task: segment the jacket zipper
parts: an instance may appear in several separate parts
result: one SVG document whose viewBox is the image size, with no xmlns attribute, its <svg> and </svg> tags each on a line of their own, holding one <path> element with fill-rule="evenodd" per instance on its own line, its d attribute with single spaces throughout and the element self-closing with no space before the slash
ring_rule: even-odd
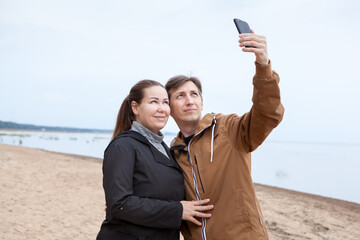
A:
<svg viewBox="0 0 360 240">
<path fill-rule="evenodd" d="M 202 132 L 204 131 L 212 125 L 210 123 L 210 125 L 206 127 L 193 136 L 193 137 L 188 144 L 188 158 L 190 162 L 192 170 L 193 178 L 194 182 L 195 192 L 197 199 L 198 200 L 200 200 L 200 195 L 197 188 L 197 183 L 195 174 L 194 169 L 191 158 L 190 148 L 192 140 Z M 206 234 L 206 219 L 204 218 L 202 218 L 202 228 L 201 226 L 202 239 L 205 240 L 207 239 Z M 197 170 L 199 175 L 199 178 L 203 192 L 205 192 L 204 191 L 200 176 L 196 159 L 196 156 L 195 158 L 195 162 L 197 166 Z"/>
<path fill-rule="evenodd" d="M 194 167 L 192 161 L 190 151 L 190 144 L 192 140 L 193 139 L 191 139 L 188 145 L 188 158 L 190 162 L 191 166 L 192 174 L 194 182 L 195 193 L 196 195 L 197 200 L 201 200 L 199 191 L 198 190 L 196 175 Z M 206 240 L 206 230 L 205 232 L 206 224 L 206 219 L 204 218 L 202 218 L 202 224 L 201 228 L 202 240 Z"/>
<path fill-rule="evenodd" d="M 196 196 L 197 196 L 197 200 L 200 200 L 200 195 L 197 188 L 197 183 L 195 174 L 193 165 L 191 160 L 191 156 L 190 149 L 191 143 L 194 138 L 202 132 L 206 130 L 207 128 L 211 126 L 210 124 L 209 126 L 205 128 L 196 134 L 194 136 L 190 141 L 188 144 L 188 157 L 190 161 L 192 169 L 194 183 Z M 206 219 L 204 218 L 202 218 L 202 224 L 201 228 L 202 240 L 207 240 L 206 233 Z M 200 174 L 199 176 L 199 179 L 202 186 L 202 184 L 200 178 Z M 196 157 L 195 160 L 196 162 Z"/>
<path fill-rule="evenodd" d="M 196 156 L 194 156 L 196 165 L 199 178 L 199 179 L 203 193 L 205 193 L 203 185 L 200 174 L 198 165 Z"/>
</svg>

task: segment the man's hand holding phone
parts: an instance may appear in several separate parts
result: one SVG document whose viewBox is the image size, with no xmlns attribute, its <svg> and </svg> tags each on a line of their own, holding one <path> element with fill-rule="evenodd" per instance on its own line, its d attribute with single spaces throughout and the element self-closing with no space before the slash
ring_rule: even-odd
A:
<svg viewBox="0 0 360 240">
<path fill-rule="evenodd" d="M 267 65 L 269 62 L 268 54 L 267 49 L 267 44 L 265 36 L 259 35 L 254 33 L 254 31 L 250 29 L 249 25 L 245 22 L 238 19 L 234 19 L 235 24 L 240 34 L 239 35 L 239 46 L 242 47 L 242 51 L 247 52 L 251 52 L 255 53 L 257 63 L 263 65 Z"/>
<path fill-rule="evenodd" d="M 255 53 L 256 58 L 256 62 L 259 64 L 264 65 L 268 64 L 269 61 L 267 49 L 267 44 L 265 36 L 259 35 L 258 35 L 253 32 L 254 33 L 248 33 L 240 34 L 239 37 L 239 46 L 242 47 L 242 51 L 247 52 L 251 52 Z M 251 46 L 254 48 L 247 48 L 244 46 Z"/>
</svg>

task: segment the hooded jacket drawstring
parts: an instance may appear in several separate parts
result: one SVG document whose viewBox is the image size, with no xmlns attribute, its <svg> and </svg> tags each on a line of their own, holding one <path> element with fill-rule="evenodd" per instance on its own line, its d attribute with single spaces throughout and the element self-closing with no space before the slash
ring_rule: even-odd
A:
<svg viewBox="0 0 360 240">
<path fill-rule="evenodd" d="M 213 156 L 213 149 L 214 135 L 214 131 L 216 124 L 216 120 L 214 115 L 213 117 L 213 125 L 212 130 L 211 145 L 211 156 L 210 161 L 212 164 Z"/>
</svg>

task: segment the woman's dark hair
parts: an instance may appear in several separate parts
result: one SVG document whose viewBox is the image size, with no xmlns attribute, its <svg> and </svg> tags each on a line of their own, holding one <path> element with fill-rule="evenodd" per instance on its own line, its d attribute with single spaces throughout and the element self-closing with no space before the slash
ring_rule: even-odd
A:
<svg viewBox="0 0 360 240">
<path fill-rule="evenodd" d="M 159 86 L 164 87 L 163 85 L 156 81 L 152 80 L 141 80 L 132 87 L 128 95 L 124 100 L 119 110 L 115 127 L 112 137 L 113 140 L 119 133 L 131 129 L 132 123 L 135 119 L 134 113 L 133 112 L 131 106 L 132 101 L 134 101 L 139 104 L 140 104 L 144 96 L 144 89 L 154 86 Z"/>
<path fill-rule="evenodd" d="M 189 81 L 193 82 L 197 88 L 199 92 L 201 99 L 202 97 L 202 87 L 201 83 L 199 79 L 195 77 L 188 77 L 184 75 L 178 75 L 173 77 L 168 80 L 165 86 L 167 92 L 170 100 L 172 91 L 175 89 L 176 89 L 185 83 Z"/>
</svg>

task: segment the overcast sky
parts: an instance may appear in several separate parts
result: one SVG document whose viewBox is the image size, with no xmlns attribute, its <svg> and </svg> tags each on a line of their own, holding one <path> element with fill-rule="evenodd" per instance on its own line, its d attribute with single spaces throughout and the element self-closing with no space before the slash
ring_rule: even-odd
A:
<svg viewBox="0 0 360 240">
<path fill-rule="evenodd" d="M 113 129 L 119 106 L 133 84 L 142 79 L 153 79 L 165 84 L 168 78 L 178 74 L 197 76 L 203 81 L 204 113 L 211 112 L 234 113 L 241 115 L 251 108 L 252 78 L 254 71 L 254 55 L 242 52 L 237 43 L 238 35 L 233 22 L 234 17 L 247 21 L 254 31 L 267 37 L 269 54 L 274 70 L 279 73 L 283 104 L 286 110 L 283 121 L 269 138 L 277 140 L 339 142 L 360 143 L 360 79 L 359 75 L 360 37 L 360 0 L 299 0 L 289 1 L 281 0 L 239 1 L 203 0 L 199 1 L 185 0 L 180 1 L 166 0 L 91 1 L 87 0 L 34 0 L 30 1 L 0 0 L 0 120 L 42 125 L 109 129 Z M 172 119 L 164 130 L 174 132 L 179 131 Z"/>
</svg>

